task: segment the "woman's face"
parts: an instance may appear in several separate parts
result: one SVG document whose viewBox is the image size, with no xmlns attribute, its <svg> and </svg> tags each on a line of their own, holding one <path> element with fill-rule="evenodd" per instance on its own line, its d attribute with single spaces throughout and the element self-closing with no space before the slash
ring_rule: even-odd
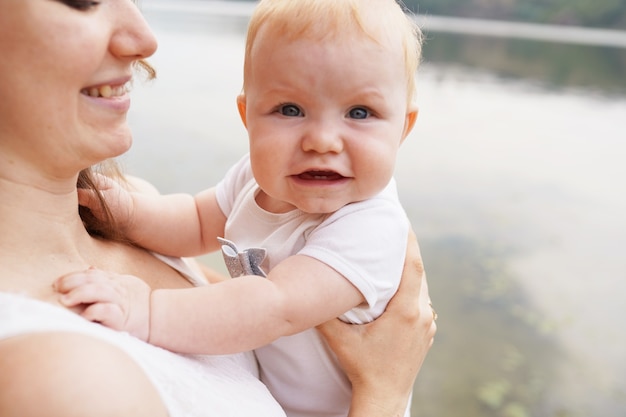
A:
<svg viewBox="0 0 626 417">
<path fill-rule="evenodd" d="M 126 116 L 130 102 L 126 89 L 131 80 L 134 62 L 153 54 L 156 49 L 156 40 L 132 0 L 0 0 L 0 176 L 24 167 L 28 170 L 44 170 L 46 175 L 57 177 L 74 176 L 80 169 L 125 152 L 131 144 L 131 135 L 126 122 Z"/>
</svg>

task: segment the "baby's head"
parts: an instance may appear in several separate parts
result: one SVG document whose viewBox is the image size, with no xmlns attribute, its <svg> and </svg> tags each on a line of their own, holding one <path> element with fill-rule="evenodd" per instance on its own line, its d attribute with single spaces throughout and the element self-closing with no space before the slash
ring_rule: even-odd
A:
<svg viewBox="0 0 626 417">
<path fill-rule="evenodd" d="M 255 47 L 255 42 L 262 29 L 267 37 L 291 41 L 304 38 L 322 41 L 340 41 L 346 38 L 357 39 L 365 37 L 384 46 L 402 48 L 407 85 L 408 103 L 414 101 L 416 72 L 421 60 L 422 33 L 411 17 L 406 14 L 401 1 L 393 0 L 260 0 L 253 13 L 249 22 L 244 62 L 244 92 L 250 79 L 250 73 L 252 62 L 252 52 Z"/>
<path fill-rule="evenodd" d="M 421 46 L 420 31 L 395 0 L 261 0 L 250 20 L 244 66 L 244 88 L 238 99 L 238 108 L 249 135 L 251 165 L 256 179 L 262 191 L 256 201 L 269 212 L 287 211 L 295 207 L 309 213 L 330 213 L 347 204 L 372 197 L 383 189 L 392 177 L 398 148 L 412 128 L 417 116 L 417 109 L 414 103 L 415 75 L 420 58 Z"/>
</svg>

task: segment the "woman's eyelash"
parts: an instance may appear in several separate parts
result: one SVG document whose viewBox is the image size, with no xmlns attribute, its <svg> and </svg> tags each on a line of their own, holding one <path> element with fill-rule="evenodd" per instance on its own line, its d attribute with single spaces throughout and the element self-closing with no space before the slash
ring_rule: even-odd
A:
<svg viewBox="0 0 626 417">
<path fill-rule="evenodd" d="M 65 0 L 64 3 L 68 5 L 68 6 L 78 10 L 87 10 L 100 4 L 100 2 L 98 1 L 80 0 Z"/>
</svg>

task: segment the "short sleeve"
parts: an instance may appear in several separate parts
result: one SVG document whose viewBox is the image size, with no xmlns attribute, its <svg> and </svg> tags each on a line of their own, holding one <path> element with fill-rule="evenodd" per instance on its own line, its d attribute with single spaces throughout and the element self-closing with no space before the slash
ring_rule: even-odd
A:
<svg viewBox="0 0 626 417">
<path fill-rule="evenodd" d="M 362 202 L 349 204 L 330 216 L 310 233 L 303 248 L 299 253 L 320 260 L 333 268 L 351 282 L 364 296 L 367 306 L 352 310 L 346 317 L 347 321 L 360 323 L 371 321 L 383 312 L 386 305 L 397 289 L 403 268 L 409 227 L 409 221 L 395 194 L 395 187 L 392 183 L 382 194 Z"/>
<path fill-rule="evenodd" d="M 252 171 L 250 163 L 249 154 L 247 154 L 228 170 L 224 178 L 216 185 L 216 196 L 218 204 L 225 216 L 228 217 L 232 211 L 235 200 L 240 193 L 242 189 L 253 177 Z"/>
</svg>

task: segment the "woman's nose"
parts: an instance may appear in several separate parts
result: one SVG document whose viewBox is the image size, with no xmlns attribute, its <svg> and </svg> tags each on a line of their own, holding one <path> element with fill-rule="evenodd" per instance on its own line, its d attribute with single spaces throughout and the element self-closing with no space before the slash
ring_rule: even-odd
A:
<svg viewBox="0 0 626 417">
<path fill-rule="evenodd" d="M 110 48 L 111 52 L 116 56 L 124 58 L 141 59 L 151 56 L 157 50 L 157 39 L 134 2 L 127 1 L 122 3 L 120 7 L 128 10 L 120 10 L 116 17 L 116 29 L 111 39 Z"/>
</svg>

